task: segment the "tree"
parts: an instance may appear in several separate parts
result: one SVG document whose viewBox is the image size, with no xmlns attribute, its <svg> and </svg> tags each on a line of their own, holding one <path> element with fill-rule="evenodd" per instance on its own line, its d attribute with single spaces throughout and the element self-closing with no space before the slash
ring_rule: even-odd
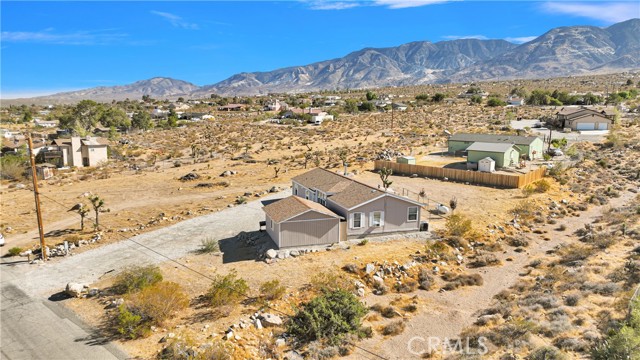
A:
<svg viewBox="0 0 640 360">
<path fill-rule="evenodd" d="M 470 99 L 471 103 L 474 104 L 481 104 L 482 102 L 482 96 L 478 95 L 473 95 Z"/>
<path fill-rule="evenodd" d="M 132 127 L 143 130 L 147 130 L 152 127 L 152 124 L 150 115 L 147 111 L 141 110 L 133 114 L 132 122 L 131 123 Z"/>
<path fill-rule="evenodd" d="M 348 99 L 345 101 L 344 110 L 347 112 L 353 114 L 358 112 L 358 105 L 356 100 L 354 99 Z"/>
<path fill-rule="evenodd" d="M 562 139 L 555 139 L 551 140 L 551 144 L 556 148 L 564 148 L 566 147 L 568 143 L 567 139 L 563 137 Z"/>
<path fill-rule="evenodd" d="M 108 212 L 111 210 L 104 208 L 105 204 L 104 200 L 102 199 L 97 195 L 92 195 L 88 197 L 90 201 L 92 206 L 95 213 L 95 227 L 98 228 L 99 226 L 99 213 L 104 212 Z"/>
<path fill-rule="evenodd" d="M 432 100 L 434 102 L 442 102 L 445 98 L 446 96 L 442 93 L 435 93 L 437 94 L 433 95 Z"/>
<path fill-rule="evenodd" d="M 497 107 L 506 106 L 506 102 L 500 99 L 495 97 L 492 97 L 487 100 L 487 106 L 492 107 Z"/>
<path fill-rule="evenodd" d="M 23 123 L 29 123 L 33 121 L 33 117 L 32 113 L 30 109 L 26 109 L 28 110 L 24 111 L 21 121 Z"/>
<path fill-rule="evenodd" d="M 177 127 L 178 116 L 173 108 L 170 108 L 167 121 L 167 125 L 170 127 Z"/>
<path fill-rule="evenodd" d="M 419 101 L 428 101 L 430 100 L 430 96 L 427 94 L 420 94 L 416 96 L 415 99 Z"/>
<path fill-rule="evenodd" d="M 76 106 L 72 108 L 60 118 L 60 127 L 63 129 L 71 130 L 79 134 L 84 134 L 89 132 L 94 127 L 95 127 L 101 118 L 104 110 L 103 105 L 91 100 L 81 100 Z"/>
<path fill-rule="evenodd" d="M 370 91 L 369 90 L 366 94 L 366 99 L 369 101 L 374 100 L 378 98 L 377 94 Z"/>
<path fill-rule="evenodd" d="M 81 218 L 81 231 L 85 230 L 84 229 L 84 220 L 85 218 L 88 214 L 90 210 L 85 204 L 81 203 L 79 203 L 70 209 L 69 211 L 74 211 L 78 213 Z"/>
<path fill-rule="evenodd" d="M 374 103 L 370 102 L 364 102 L 357 108 L 361 111 L 371 112 L 376 110 L 376 107 Z"/>
<path fill-rule="evenodd" d="M 383 167 L 380 171 L 379 175 L 382 182 L 384 188 L 386 192 L 389 187 L 393 182 L 389 180 L 389 175 L 390 177 L 393 173 L 392 169 L 390 168 Z"/>
<path fill-rule="evenodd" d="M 632 86 L 633 85 L 633 81 L 632 79 L 628 79 L 626 82 L 627 87 L 628 86 Z"/>
<path fill-rule="evenodd" d="M 640 300 L 635 299 L 631 301 L 630 313 L 621 327 L 617 329 L 616 328 L 610 329 L 605 339 L 598 342 L 591 350 L 591 358 L 595 360 L 611 360 L 623 359 L 636 360 L 640 359 L 639 351 L 640 347 Z"/>
<path fill-rule="evenodd" d="M 185 101 L 183 97 L 179 97 L 177 100 L 177 102 L 183 103 Z"/>
<path fill-rule="evenodd" d="M 452 213 L 454 212 L 457 207 L 458 201 L 456 197 L 454 197 L 450 200 L 449 204 L 451 209 L 452 209 Z"/>
<path fill-rule="evenodd" d="M 108 127 L 112 127 L 119 128 L 123 127 L 126 128 L 130 128 L 132 123 L 130 118 L 129 118 L 124 110 L 118 107 L 110 107 L 102 113 L 99 121 L 103 126 Z"/>
</svg>

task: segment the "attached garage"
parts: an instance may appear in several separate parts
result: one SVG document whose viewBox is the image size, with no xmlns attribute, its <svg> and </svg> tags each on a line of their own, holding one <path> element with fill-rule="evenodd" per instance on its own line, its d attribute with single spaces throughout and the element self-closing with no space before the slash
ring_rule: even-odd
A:
<svg viewBox="0 0 640 360">
<path fill-rule="evenodd" d="M 595 130 L 596 128 L 596 124 L 594 123 L 584 122 L 586 123 L 576 123 L 576 130 Z"/>
<path fill-rule="evenodd" d="M 266 218 L 266 227 L 268 233 L 278 248 L 301 247 L 319 245 L 326 245 L 339 242 L 340 238 L 340 223 L 341 217 L 318 203 L 294 195 L 268 205 L 263 208 Z"/>
<path fill-rule="evenodd" d="M 612 120 L 606 117 L 596 113 L 590 113 L 567 120 L 572 130 L 581 131 L 604 130 L 609 130 L 612 123 Z"/>
</svg>

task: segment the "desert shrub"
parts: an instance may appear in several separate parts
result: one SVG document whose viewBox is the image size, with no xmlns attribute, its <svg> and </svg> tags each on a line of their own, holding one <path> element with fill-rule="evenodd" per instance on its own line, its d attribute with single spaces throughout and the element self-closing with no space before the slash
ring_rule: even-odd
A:
<svg viewBox="0 0 640 360">
<path fill-rule="evenodd" d="M 403 332 L 405 328 L 405 324 L 402 320 L 398 320 L 390 323 L 386 325 L 382 328 L 382 334 L 386 336 L 389 335 L 393 336 L 399 334 Z"/>
<path fill-rule="evenodd" d="M 442 279 L 449 282 L 442 289 L 449 291 L 454 290 L 460 287 L 467 286 L 481 286 L 483 283 L 482 275 L 478 274 L 463 274 L 457 275 L 450 273 L 446 273 L 442 275 Z"/>
<path fill-rule="evenodd" d="M 638 349 L 640 349 L 640 300 L 635 300 L 630 305 L 630 313 L 622 327 L 609 329 L 608 335 L 603 339 L 595 343 L 591 349 L 590 353 L 592 360 L 626 359 L 637 360 L 639 355 Z"/>
<path fill-rule="evenodd" d="M 463 215 L 459 214 L 453 214 L 447 218 L 445 226 L 447 234 L 451 236 L 463 236 L 471 231 L 472 231 L 472 221 L 468 218 Z"/>
<path fill-rule="evenodd" d="M 595 252 L 593 248 L 585 246 L 575 244 L 563 248 L 558 251 L 558 255 L 561 257 L 559 261 L 561 265 L 574 266 L 581 264 L 585 260 L 589 258 Z"/>
<path fill-rule="evenodd" d="M 20 247 L 13 247 L 9 249 L 7 254 L 9 255 L 7 256 L 18 256 L 24 250 Z"/>
<path fill-rule="evenodd" d="M 612 296 L 621 290 L 621 287 L 617 284 L 612 282 L 604 283 L 585 282 L 580 288 L 581 290 L 586 291 L 605 296 Z"/>
<path fill-rule="evenodd" d="M 266 300 L 271 301 L 281 299 L 285 293 L 286 289 L 285 286 L 281 285 L 279 279 L 275 279 L 270 281 L 264 282 L 260 287 L 260 292 L 262 297 Z"/>
<path fill-rule="evenodd" d="M 526 360 L 564 360 L 568 358 L 558 349 L 554 347 L 548 346 L 543 347 L 539 347 L 534 350 L 527 356 Z"/>
<path fill-rule="evenodd" d="M 377 295 L 383 295 L 389 292 L 389 287 L 383 282 L 375 282 L 373 286 L 374 286 L 374 289 Z"/>
<path fill-rule="evenodd" d="M 474 260 L 469 263 L 469 267 L 474 268 L 489 266 L 495 266 L 500 264 L 501 263 L 499 259 L 493 254 L 478 254 L 474 259 Z"/>
<path fill-rule="evenodd" d="M 25 175 L 27 167 L 28 157 L 23 155 L 5 155 L 0 158 L 0 178 L 10 180 L 18 180 L 22 179 Z"/>
<path fill-rule="evenodd" d="M 563 164 L 562 162 L 557 162 L 549 169 L 548 174 L 553 177 L 556 178 L 562 175 L 566 172 L 566 168 Z"/>
<path fill-rule="evenodd" d="M 296 337 L 299 341 L 306 342 L 318 340 L 325 340 L 331 344 L 337 344 L 346 334 L 355 333 L 360 329 L 362 317 L 368 312 L 365 306 L 350 292 L 343 290 L 335 290 L 321 294 L 302 306 L 287 324 L 287 331 Z"/>
<path fill-rule="evenodd" d="M 511 322 L 494 328 L 492 332 L 488 333 L 487 336 L 491 342 L 497 346 L 516 345 L 528 341 L 530 335 L 532 330 L 536 328 L 534 322 L 519 319 L 515 319 Z"/>
<path fill-rule="evenodd" d="M 245 297 L 249 289 L 248 285 L 244 279 L 238 278 L 236 272 L 233 271 L 226 275 L 216 275 L 209 290 L 204 296 L 207 302 L 213 307 L 218 307 L 224 305 L 232 305 L 236 304 Z"/>
<path fill-rule="evenodd" d="M 394 286 L 394 288 L 397 292 L 402 293 L 410 293 L 414 291 L 415 291 L 418 286 L 418 284 L 415 280 L 408 278 L 403 281 L 397 282 Z"/>
<path fill-rule="evenodd" d="M 407 312 L 411 312 L 412 313 L 417 311 L 418 309 L 417 305 L 413 303 L 405 305 L 402 309 Z"/>
<path fill-rule="evenodd" d="M 237 205 L 241 205 L 247 203 L 247 198 L 244 197 L 244 196 L 240 196 L 236 198 L 235 202 Z"/>
<path fill-rule="evenodd" d="M 537 304 L 541 306 L 545 309 L 550 309 L 559 307 L 558 299 L 554 296 L 549 294 L 531 293 L 523 299 L 522 299 L 521 303 L 526 306 L 531 306 Z"/>
<path fill-rule="evenodd" d="M 340 353 L 339 346 L 328 346 L 319 341 L 315 341 L 310 343 L 307 347 L 308 358 L 313 359 L 322 360 L 326 360 L 336 358 Z"/>
<path fill-rule="evenodd" d="M 202 239 L 201 245 L 197 252 L 201 254 L 206 254 L 219 252 L 220 250 L 219 244 L 217 240 L 213 238 L 207 238 L 203 240 Z"/>
<path fill-rule="evenodd" d="M 433 286 L 434 280 L 432 276 L 430 275 L 429 270 L 425 268 L 421 268 L 418 274 L 419 288 L 423 290 L 428 290 Z"/>
<path fill-rule="evenodd" d="M 364 239 L 360 241 L 358 245 L 360 246 L 364 246 L 368 244 L 369 240 L 368 239 Z"/>
<path fill-rule="evenodd" d="M 554 341 L 554 345 L 560 349 L 565 350 L 571 351 L 582 352 L 586 350 L 588 346 L 586 342 L 580 339 L 568 337 L 561 336 Z"/>
<path fill-rule="evenodd" d="M 329 292 L 339 290 L 352 290 L 354 286 L 351 280 L 350 280 L 342 274 L 332 271 L 318 273 L 311 278 L 310 285 L 313 290 L 323 292 Z"/>
<path fill-rule="evenodd" d="M 139 291 L 162 281 L 163 277 L 159 267 L 154 265 L 149 265 L 147 266 L 133 266 L 126 269 L 117 276 L 114 282 L 113 289 L 117 294 L 127 294 Z"/>
<path fill-rule="evenodd" d="M 582 297 L 582 295 L 578 293 L 574 293 L 576 294 L 570 294 L 565 297 L 564 302 L 567 306 L 577 306 L 579 302 Z"/>
<path fill-rule="evenodd" d="M 150 333 L 150 327 L 153 325 L 160 326 L 176 312 L 185 308 L 189 305 L 189 300 L 178 284 L 170 282 L 158 282 L 160 283 L 147 287 L 131 296 L 126 303 L 120 306 L 116 320 L 118 332 L 127 338 L 133 339 L 146 336 Z"/>
<path fill-rule="evenodd" d="M 196 348 L 195 346 L 184 340 L 174 340 L 167 345 L 158 355 L 158 359 L 163 360 L 233 360 L 231 346 L 219 341 L 215 341 L 199 348 Z"/>
<path fill-rule="evenodd" d="M 388 318 L 392 318 L 400 315 L 399 314 L 398 312 L 394 307 L 389 305 L 385 306 L 381 304 L 377 303 L 379 304 L 375 304 L 369 308 L 373 311 L 380 313 L 383 317 Z"/>
<path fill-rule="evenodd" d="M 544 193 L 551 189 L 551 184 L 545 178 L 534 183 L 534 191 L 537 193 Z"/>
<path fill-rule="evenodd" d="M 529 243 L 527 239 L 526 239 L 522 236 L 509 236 L 505 238 L 506 243 L 511 246 L 516 247 L 528 247 Z"/>
<path fill-rule="evenodd" d="M 533 220 L 535 217 L 535 211 L 536 213 L 535 205 L 532 201 L 528 200 L 524 200 L 517 204 L 510 212 L 514 215 L 518 217 L 525 222 Z"/>
</svg>

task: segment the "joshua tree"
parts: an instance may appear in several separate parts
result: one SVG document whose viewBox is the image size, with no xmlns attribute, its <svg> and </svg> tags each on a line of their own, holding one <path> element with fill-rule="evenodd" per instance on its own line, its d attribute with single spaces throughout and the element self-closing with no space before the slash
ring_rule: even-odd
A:
<svg viewBox="0 0 640 360">
<path fill-rule="evenodd" d="M 386 192 L 389 187 L 392 183 L 393 182 L 388 180 L 389 176 L 393 174 L 393 172 L 391 168 L 387 168 L 385 167 L 380 170 L 380 176 L 382 183 L 383 186 Z"/>
<path fill-rule="evenodd" d="M 281 169 L 280 167 L 274 167 L 273 170 L 274 168 L 275 176 L 273 177 L 278 178 L 278 175 Z"/>
<path fill-rule="evenodd" d="M 88 214 L 90 210 L 86 205 L 82 203 L 78 203 L 80 204 L 77 204 L 68 211 L 74 211 L 78 213 L 80 215 L 81 219 L 81 231 L 85 230 L 84 229 L 84 220 L 85 218 Z"/>
<path fill-rule="evenodd" d="M 95 213 L 95 224 L 96 230 L 99 226 L 99 213 L 104 212 L 108 212 L 111 210 L 104 208 L 105 203 L 103 199 L 102 199 L 97 195 L 91 195 L 89 198 L 90 201 Z"/>
</svg>

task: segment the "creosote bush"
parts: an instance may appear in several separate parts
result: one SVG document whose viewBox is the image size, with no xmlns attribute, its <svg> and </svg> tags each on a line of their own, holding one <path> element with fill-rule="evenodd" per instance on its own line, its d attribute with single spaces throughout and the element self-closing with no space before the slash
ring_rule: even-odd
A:
<svg viewBox="0 0 640 360">
<path fill-rule="evenodd" d="M 163 280 L 162 274 L 158 266 L 152 265 L 146 266 L 133 266 L 126 269 L 116 277 L 113 287 L 114 291 L 118 294 L 127 294 L 139 291 L 145 288 L 153 285 Z"/>
<path fill-rule="evenodd" d="M 382 329 L 382 334 L 385 335 L 397 335 L 403 332 L 405 328 L 405 324 L 402 320 L 398 320 L 385 325 Z"/>
<path fill-rule="evenodd" d="M 13 247 L 9 249 L 7 254 L 9 255 L 7 256 L 18 256 L 24 250 L 20 247 Z"/>
<path fill-rule="evenodd" d="M 238 278 L 236 272 L 233 271 L 226 275 L 216 275 L 209 290 L 204 296 L 207 302 L 214 308 L 224 305 L 232 305 L 236 304 L 245 297 L 249 289 L 248 285 L 244 279 Z"/>
<path fill-rule="evenodd" d="M 447 234 L 451 236 L 463 236 L 468 233 L 472 231 L 472 221 L 465 216 L 460 214 L 453 214 L 447 218 L 446 225 L 445 223 Z"/>
<path fill-rule="evenodd" d="M 330 344 L 338 344 L 347 334 L 356 333 L 361 329 L 361 321 L 367 310 L 363 304 L 350 292 L 343 290 L 335 290 L 323 293 L 302 306 L 287 324 L 287 331 L 294 336 L 300 341 L 306 343 L 317 340 L 325 341 Z"/>
<path fill-rule="evenodd" d="M 201 254 L 215 253 L 220 251 L 219 244 L 217 240 L 213 238 L 209 238 L 202 240 L 202 241 L 201 245 L 197 252 Z"/>
</svg>

